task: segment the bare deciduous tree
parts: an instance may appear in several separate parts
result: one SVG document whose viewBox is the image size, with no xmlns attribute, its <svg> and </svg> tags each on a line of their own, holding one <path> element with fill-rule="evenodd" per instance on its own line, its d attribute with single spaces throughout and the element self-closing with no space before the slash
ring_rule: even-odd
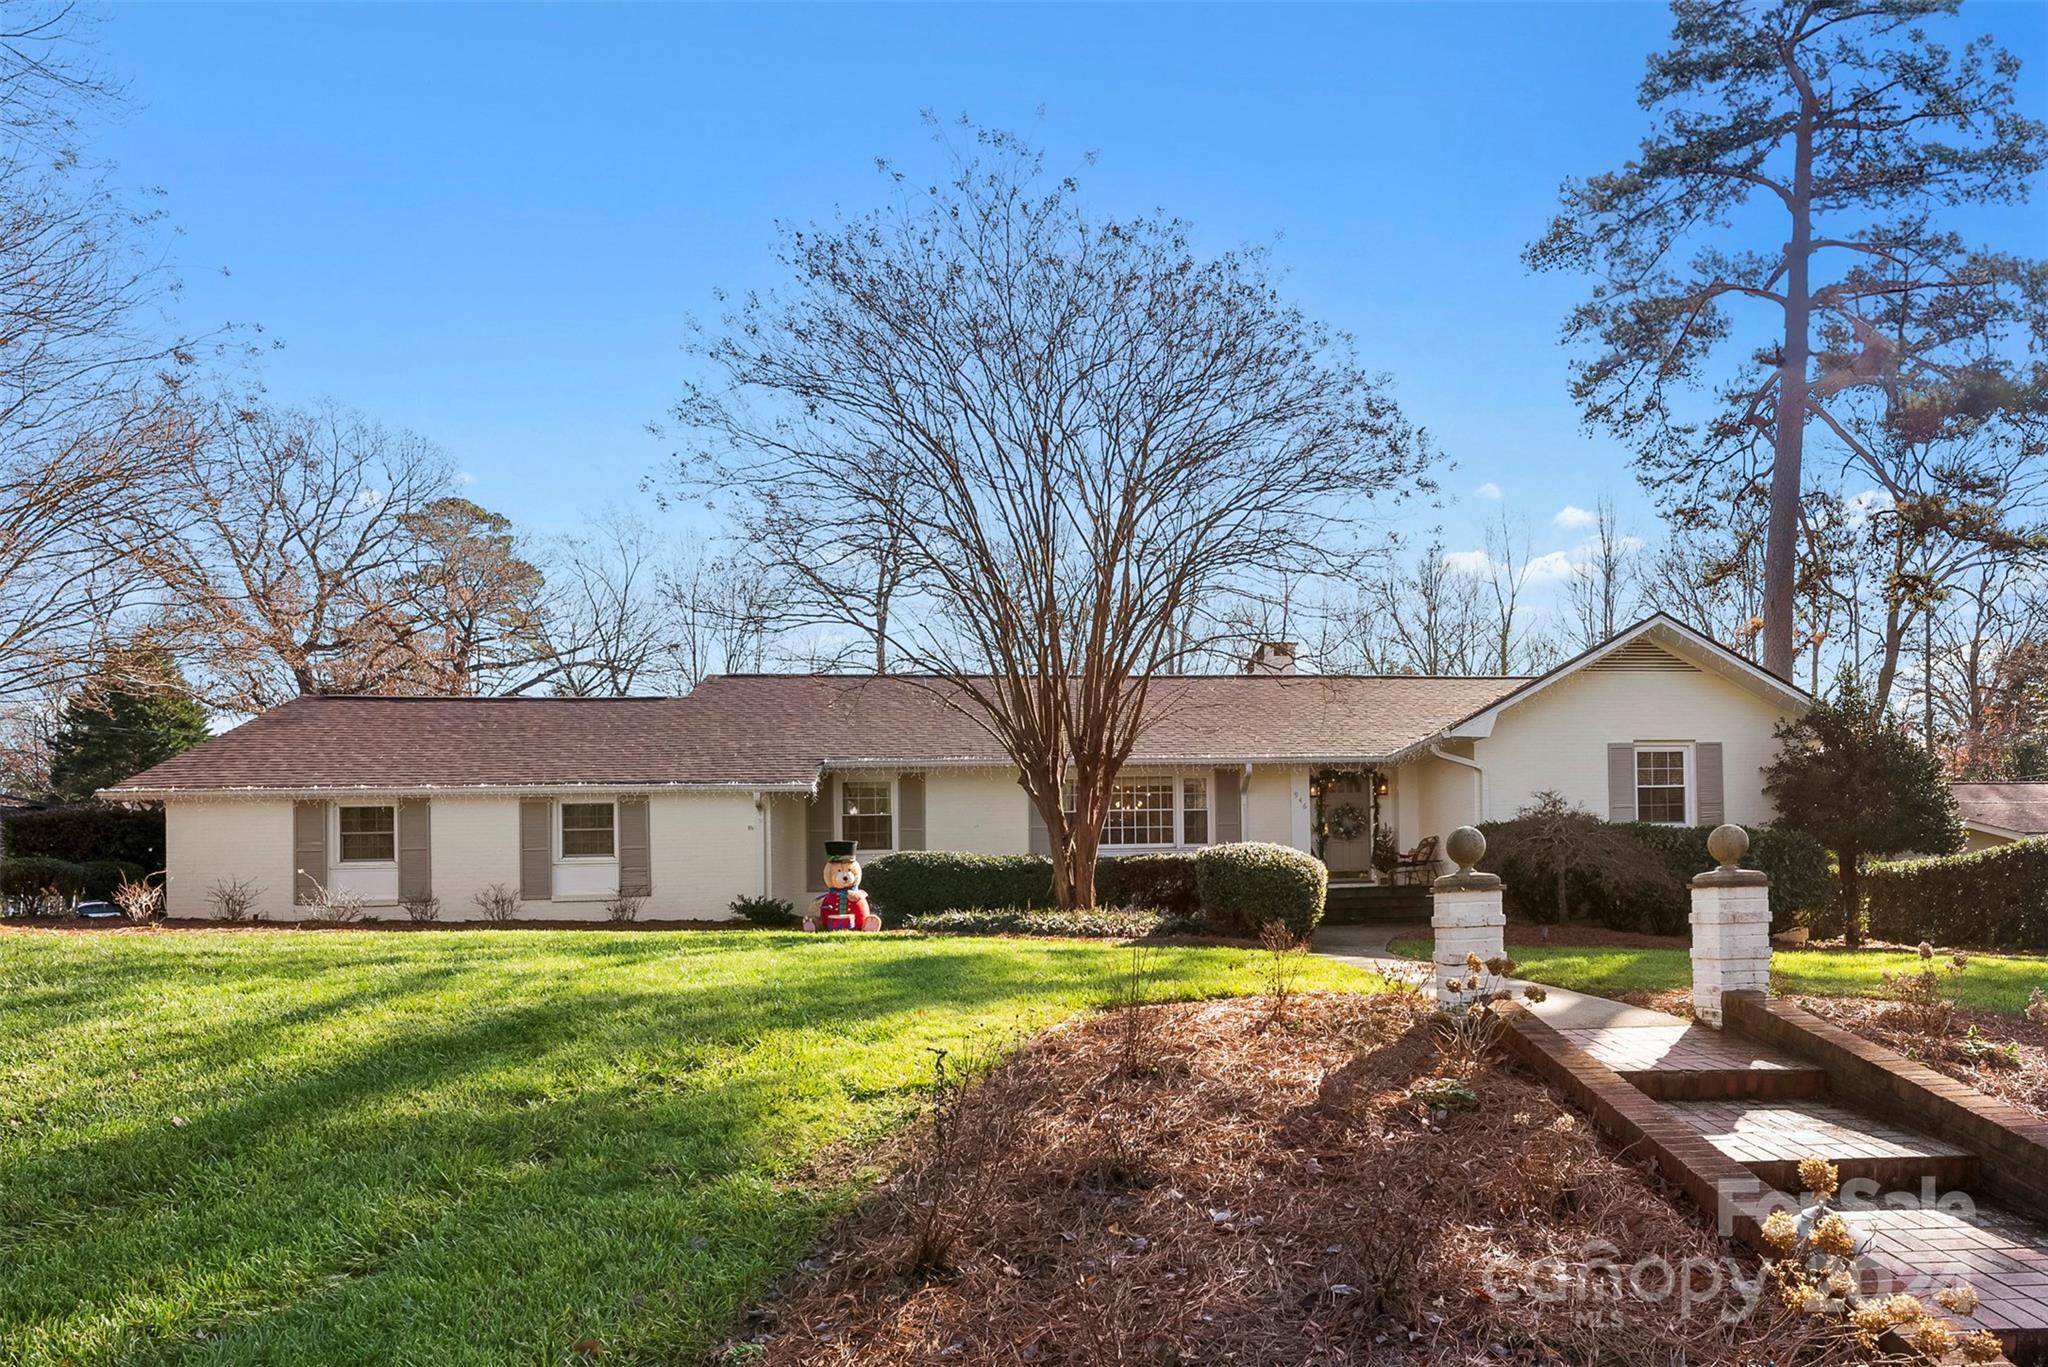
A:
<svg viewBox="0 0 2048 1367">
<path fill-rule="evenodd" d="M 698 550 L 678 558 L 662 571 L 659 590 L 665 611 L 670 666 L 680 692 L 687 692 L 711 674 L 760 671 L 765 665 L 771 631 L 778 623 L 775 596 L 752 564 Z"/>
<path fill-rule="evenodd" d="M 154 251 L 155 216 L 125 205 L 79 150 L 79 115 L 112 102 L 114 92 L 87 64 L 80 28 L 88 16 L 70 6 L 15 3 L 0 8 L 0 361 L 0 699 L 36 696 L 47 684 L 77 678 L 104 646 L 134 585 L 133 567 L 104 529 L 110 522 L 147 513 L 184 437 L 176 390 L 200 345 L 171 331 L 153 306 L 176 286 Z"/>
<path fill-rule="evenodd" d="M 345 410 L 282 411 L 222 405 L 177 471 L 175 526 L 148 523 L 131 528 L 133 554 L 169 595 L 165 626 L 171 638 L 197 645 L 188 654 L 202 674 L 201 694 L 217 709 L 252 713 L 305 693 L 418 691 L 410 634 L 417 542 L 409 524 L 449 488 L 451 469 L 437 448 L 409 433 L 388 430 Z"/>
<path fill-rule="evenodd" d="M 1357 365 L 1347 345 L 1280 299 L 1261 252 L 1198 256 L 1182 223 L 1162 218 L 1098 219 L 1081 207 L 1073 180 L 1048 181 L 1036 156 L 1002 133 L 974 130 L 979 148 L 942 184 L 911 193 L 894 209 L 784 235 L 787 291 L 743 299 L 701 349 L 716 382 L 687 392 L 677 416 L 708 445 L 686 478 L 779 493 L 783 507 L 828 540 L 884 509 L 905 566 L 886 630 L 893 653 L 1001 742 L 1050 835 L 1056 893 L 1063 906 L 1092 902 L 1095 857 L 1113 780 L 1144 729 L 1149 682 L 1190 649 L 1184 607 L 1244 592 L 1342 556 L 1358 511 L 1425 478 L 1428 451 L 1375 376 Z"/>
<path fill-rule="evenodd" d="M 1596 506 L 1594 526 L 1564 582 L 1568 628 L 1573 651 L 1585 651 L 1616 634 L 1638 616 L 1641 541 L 1622 530 L 1612 498 L 1602 497 Z"/>
<path fill-rule="evenodd" d="M 1453 568 L 1440 541 L 1432 540 L 1405 562 L 1393 556 L 1382 557 L 1363 581 L 1338 633 L 1340 657 L 1364 672 L 1434 676 L 1484 673 L 1490 665 L 1492 634 L 1481 600 L 1480 578 Z"/>
<path fill-rule="evenodd" d="M 550 664 L 514 691 L 525 691 L 545 683 L 553 691 L 578 696 L 626 696 L 660 673 L 670 636 L 661 597 L 661 542 L 643 520 L 628 512 L 608 508 L 586 532 L 563 538 L 549 563 Z"/>
</svg>

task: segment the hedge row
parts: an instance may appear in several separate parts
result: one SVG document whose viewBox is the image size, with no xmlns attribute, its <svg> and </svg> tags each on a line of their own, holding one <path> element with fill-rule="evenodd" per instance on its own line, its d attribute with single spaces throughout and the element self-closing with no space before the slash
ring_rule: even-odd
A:
<svg viewBox="0 0 2048 1367">
<path fill-rule="evenodd" d="M 2048 839 L 2029 839 L 1972 853 L 1881 864 L 1866 870 L 1861 881 L 1865 895 L 1868 931 L 1873 937 L 1907 943 L 1929 941 L 1947 947 L 2040 952 L 2048 949 Z"/>
<path fill-rule="evenodd" d="M 54 895 L 73 900 L 110 898 L 118 884 L 125 880 L 141 880 L 148 871 L 138 864 L 122 860 L 100 859 L 79 863 L 38 855 L 11 855 L 0 861 L 0 899 L 26 899 Z"/>
<path fill-rule="evenodd" d="M 1567 861 L 1541 843 L 1520 839 L 1523 819 L 1482 824 L 1491 848 L 1480 866 L 1503 877 L 1506 909 L 1515 917 L 1541 923 L 1557 920 L 1559 875 L 1567 877 L 1569 915 L 1612 929 L 1657 934 L 1684 934 L 1690 921 L 1689 879 L 1717 864 L 1706 848 L 1711 829 L 1642 823 L 1605 823 L 1587 814 L 1588 840 L 1617 837 L 1640 849 L 1640 861 Z M 1827 851 L 1812 837 L 1789 828 L 1747 827 L 1752 842 L 1742 866 L 1764 871 L 1771 879 L 1770 897 L 1773 931 L 1786 929 L 1829 906 L 1832 883 Z"/>
<path fill-rule="evenodd" d="M 925 933 L 1046 935 L 1085 938 L 1137 939 L 1158 933 L 1184 933 L 1198 929 L 1193 923 L 1154 910 L 1137 908 L 1094 908 L 1071 911 L 1008 909 L 951 910 L 909 917 L 908 927 Z"/>
<path fill-rule="evenodd" d="M 72 806 L 16 813 L 6 819 L 3 843 L 9 856 L 41 856 L 77 864 L 113 860 L 138 865 L 149 871 L 165 867 L 165 818 L 161 808 L 131 808 L 90 801 Z"/>
<path fill-rule="evenodd" d="M 1288 847 L 1248 842 L 1206 847 L 1198 851 L 1103 857 L 1096 865 L 1096 901 L 1103 907 L 1148 909 L 1179 921 L 1203 920 L 1219 931 L 1254 935 L 1267 920 L 1279 919 L 1301 936 L 1322 916 L 1328 874 L 1320 862 Z M 864 867 L 863 886 L 886 925 L 896 926 L 942 913 L 1039 910 L 1053 904 L 1051 862 L 1045 856 L 976 854 L 928 850 L 884 855 Z"/>
</svg>

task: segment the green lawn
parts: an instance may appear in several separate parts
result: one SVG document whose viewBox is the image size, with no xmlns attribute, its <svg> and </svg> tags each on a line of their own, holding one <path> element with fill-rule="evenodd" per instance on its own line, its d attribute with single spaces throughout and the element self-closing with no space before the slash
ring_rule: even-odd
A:
<svg viewBox="0 0 2048 1367">
<path fill-rule="evenodd" d="M 1128 950 L 1084 943 L 746 933 L 462 932 L 51 936 L 0 933 L 0 1363 L 563 1363 L 577 1339 L 598 1339 L 606 1362 L 686 1362 L 723 1334 L 737 1308 L 803 1252 L 852 1189 L 804 1186 L 805 1160 L 838 1140 L 872 1143 L 878 1164 L 929 1073 L 928 1047 L 993 1046 L 1109 998 L 1127 969 Z M 1251 955 L 1228 949 L 1167 949 L 1152 961 L 1156 996 L 1253 992 L 1260 980 Z M 1375 980 L 1340 965 L 1311 961 L 1308 985 L 1366 987 Z"/>
<path fill-rule="evenodd" d="M 1533 981 L 1601 995 L 1638 990 L 1687 989 L 1691 983 L 1689 951 L 1683 948 L 1623 948 L 1526 945 L 1509 947 L 1508 954 L 1520 964 L 1520 975 Z M 1778 950 L 1773 953 L 1773 968 L 1785 976 L 1788 991 L 1795 994 L 1849 996 L 1878 994 L 1883 972 L 1919 971 L 1918 955 L 1900 951 Z M 1960 995 L 1964 1004 L 2015 1015 L 2024 1010 L 2031 988 L 2048 986 L 2048 958 L 1971 954 Z M 1431 948 L 1427 940 L 1403 940 L 1393 944 L 1395 953 L 1426 959 Z"/>
</svg>

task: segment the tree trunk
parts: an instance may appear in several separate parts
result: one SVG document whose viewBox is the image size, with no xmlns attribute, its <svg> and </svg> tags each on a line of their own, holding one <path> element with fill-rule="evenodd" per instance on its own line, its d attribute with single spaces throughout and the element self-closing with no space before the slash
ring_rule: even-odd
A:
<svg viewBox="0 0 2048 1367">
<path fill-rule="evenodd" d="M 1079 909 L 1092 908 L 1096 903 L 1095 881 L 1096 863 L 1099 850 L 1099 827 L 1092 829 L 1085 823 L 1079 823 L 1076 829 L 1070 832 L 1071 864 L 1069 875 L 1070 900 L 1062 904 L 1065 909 Z"/>
<path fill-rule="evenodd" d="M 1840 889 L 1842 904 L 1845 946 L 1852 949 L 1860 946 L 1860 855 L 1852 850 L 1837 851 Z"/>
<path fill-rule="evenodd" d="M 1810 289 L 1812 149 L 1813 101 L 1804 95 L 1796 138 L 1785 292 L 1785 332 L 1774 418 L 1774 451 L 1766 545 L 1763 613 L 1764 668 L 1784 680 L 1793 679 L 1795 610 L 1803 446 L 1810 353 Z"/>
</svg>

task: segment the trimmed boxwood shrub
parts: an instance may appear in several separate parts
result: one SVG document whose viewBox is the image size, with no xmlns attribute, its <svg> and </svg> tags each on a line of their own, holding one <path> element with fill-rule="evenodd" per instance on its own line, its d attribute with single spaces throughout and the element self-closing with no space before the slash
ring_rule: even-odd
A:
<svg viewBox="0 0 2048 1367">
<path fill-rule="evenodd" d="M 1200 904 L 1195 851 L 1102 857 L 1096 862 L 1096 900 L 1104 907 L 1151 908 L 1176 918 L 1191 919 L 1199 914 Z"/>
<path fill-rule="evenodd" d="M 892 924 L 939 911 L 1042 908 L 1053 906 L 1051 861 L 1040 855 L 990 855 L 945 851 L 914 851 L 885 855 L 863 866 L 863 886 L 880 913 Z M 1155 908 L 1172 915 L 1193 917 L 1199 910 L 1194 853 L 1167 852 L 1102 858 L 1097 862 L 1096 899 L 1104 907 Z"/>
<path fill-rule="evenodd" d="M 1214 929 L 1255 936 L 1267 922 L 1278 920 L 1299 938 L 1310 934 L 1324 913 L 1329 873 L 1320 860 L 1287 846 L 1260 842 L 1246 842 L 1205 847 L 1194 856 L 1203 915 Z"/>
<path fill-rule="evenodd" d="M 71 806 L 17 813 L 6 820 L 5 845 L 9 856 L 45 856 L 77 864 L 100 860 L 117 860 L 150 871 L 165 867 L 165 820 L 162 808 L 129 808 L 106 803 L 88 802 Z"/>
<path fill-rule="evenodd" d="M 1907 943 L 1929 941 L 1948 947 L 2041 952 L 2048 949 L 2048 839 L 2034 838 L 1967 854 L 1886 863 L 1867 868 L 1862 880 L 1869 932 L 1873 937 Z"/>
<path fill-rule="evenodd" d="M 1041 908 L 1052 904 L 1052 876 L 1050 859 L 1033 855 L 990 855 L 944 851 L 913 851 L 884 855 L 863 866 L 862 886 L 886 924 L 899 925 L 910 918 L 953 909 Z"/>
</svg>

